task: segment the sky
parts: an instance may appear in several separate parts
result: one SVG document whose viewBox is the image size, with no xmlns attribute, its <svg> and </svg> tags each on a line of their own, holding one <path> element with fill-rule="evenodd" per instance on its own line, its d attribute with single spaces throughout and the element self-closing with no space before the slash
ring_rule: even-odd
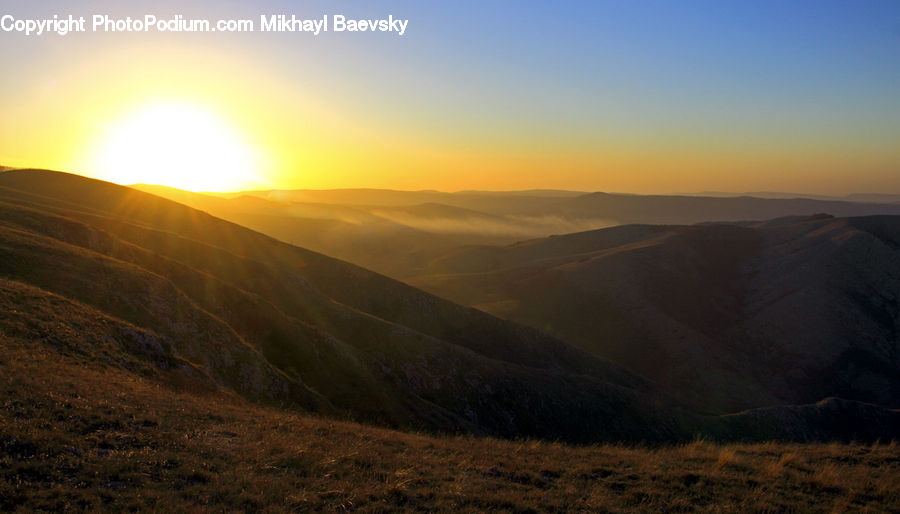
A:
<svg viewBox="0 0 900 514">
<path fill-rule="evenodd" d="M 386 33 L 97 33 L 31 36 L 0 31 L 0 113 L 0 165 L 66 170 L 121 183 L 156 183 L 197 190 L 268 188 L 517 189 L 549 188 L 644 193 L 707 191 L 785 191 L 823 194 L 900 193 L 900 1 L 594 1 L 586 2 L 470 1 L 439 2 L 311 1 L 18 1 L 0 0 L 0 14 L 18 19 L 92 14 L 227 19 L 284 13 L 307 19 L 342 14 L 350 18 L 408 18 L 406 34 Z"/>
</svg>

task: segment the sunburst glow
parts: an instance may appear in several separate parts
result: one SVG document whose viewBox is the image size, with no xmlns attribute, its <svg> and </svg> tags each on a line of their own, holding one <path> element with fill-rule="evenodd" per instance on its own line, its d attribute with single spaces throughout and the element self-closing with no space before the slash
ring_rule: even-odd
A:
<svg viewBox="0 0 900 514">
<path fill-rule="evenodd" d="M 244 137 L 222 118 L 200 107 L 183 103 L 156 103 L 134 111 L 110 127 L 106 136 L 97 149 L 94 159 L 94 172 L 101 178 L 122 184 L 146 183 L 163 185 L 194 191 L 223 191 L 244 188 L 258 181 L 258 155 Z"/>
</svg>

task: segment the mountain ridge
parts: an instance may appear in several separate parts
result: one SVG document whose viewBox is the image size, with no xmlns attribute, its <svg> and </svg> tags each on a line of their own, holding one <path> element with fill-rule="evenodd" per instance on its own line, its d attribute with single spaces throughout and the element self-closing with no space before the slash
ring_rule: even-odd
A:
<svg viewBox="0 0 900 514">
<path fill-rule="evenodd" d="M 753 428 L 737 430 L 731 418 L 699 415 L 684 407 L 656 384 L 536 330 L 443 300 L 403 283 L 305 249 L 298 248 L 184 206 L 128 188 L 56 172 L 20 171 L 0 173 L 0 277 L 62 296 L 159 335 L 178 357 L 192 362 L 213 379 L 210 383 L 256 401 L 397 428 L 511 437 L 537 437 L 575 442 L 626 441 L 664 443 L 687 440 L 701 433 L 754 440 L 762 433 Z M 834 436 L 822 419 L 806 415 L 795 422 L 814 424 L 789 437 L 811 433 L 823 439 Z M 874 415 L 890 427 L 898 412 L 881 408 Z"/>
<path fill-rule="evenodd" d="M 5 203 L 3 225 L 19 227 L 5 230 L 4 254 L 28 256 L 29 270 L 8 262 L 2 271 L 89 302 L 145 324 L 157 323 L 184 309 L 168 308 L 182 292 L 213 316 L 229 320 L 238 335 L 253 341 L 269 361 L 280 362 L 281 369 L 309 384 L 343 410 L 379 423 L 458 429 L 477 432 L 495 430 L 512 435 L 525 427 L 536 435 L 545 430 L 566 432 L 570 429 L 543 420 L 515 406 L 518 401 L 559 402 L 560 407 L 543 404 L 552 411 L 572 402 L 559 395 L 561 391 L 589 390 L 601 395 L 636 394 L 613 384 L 617 382 L 643 388 L 642 381 L 525 327 L 518 328 L 476 311 L 454 305 L 365 270 L 235 228 L 212 219 L 183 207 L 159 206 L 152 200 L 130 194 L 125 188 L 102 186 L 105 203 L 123 211 L 138 210 L 137 221 L 148 221 L 157 210 L 165 210 L 163 231 L 93 214 L 66 211 L 81 220 L 53 217 Z M 40 185 L 41 192 L 92 203 L 97 211 L 96 198 L 75 186 L 87 184 L 82 179 L 22 171 L 19 177 L 0 176 L 4 203 L 19 195 L 10 191 L 11 182 L 23 189 L 22 181 L 49 180 L 54 186 Z M 178 284 L 179 292 L 152 291 L 150 299 L 164 296 L 165 302 L 129 304 L 128 296 L 140 294 L 146 276 L 166 277 Z M 508 415 L 495 403 L 483 403 L 480 392 L 461 379 L 512 388 L 515 393 L 498 401 L 509 404 Z M 91 253 L 99 251 L 151 271 L 154 275 L 139 275 L 133 287 L 110 261 Z M 97 291 L 104 275 L 116 277 L 115 288 L 130 287 L 122 300 L 101 300 L 110 293 Z M 60 272 L 57 260 L 77 266 L 85 280 L 71 285 L 53 278 Z M 16 237 L 22 227 L 63 238 L 81 251 L 49 243 L 47 236 Z M 316 355 L 342 364 L 328 366 L 328 376 L 302 363 Z M 467 370 L 459 380 L 439 374 L 449 385 L 426 378 L 448 366 L 455 372 Z M 220 242 L 223 235 L 236 241 L 229 251 L 200 241 Z M 288 263 L 304 275 L 283 276 L 279 270 Z M 181 339 L 182 324 L 175 323 L 167 329 L 173 339 Z M 444 392 L 447 387 L 461 388 L 466 393 L 455 399 Z M 596 416 L 588 405 L 576 408 L 585 416 Z M 428 416 L 417 412 L 435 408 L 428 405 L 444 405 Z M 170 212 L 179 208 L 190 217 L 186 220 Z M 614 379 L 610 385 L 589 375 Z M 592 437 L 586 424 L 580 437 Z M 516 352 L 503 350 L 515 340 Z M 200 226 L 209 228 L 202 238 L 197 230 Z M 366 392 L 376 395 L 360 404 Z M 42 261 L 40 252 L 55 251 Z M 117 191 L 129 198 L 118 198 L 110 191 Z M 349 344 L 331 334 L 343 334 Z M 251 243 L 237 245 L 245 236 Z M 570 369 L 578 372 L 563 380 Z M 278 313 L 290 306 L 291 314 Z M 74 268 L 68 275 L 79 277 Z"/>
<path fill-rule="evenodd" d="M 784 403 L 808 403 L 836 395 L 896 407 L 900 401 L 900 361 L 897 357 L 898 298 L 900 271 L 897 267 L 900 216 L 881 216 L 842 218 L 822 215 L 776 219 L 764 222 L 713 223 L 683 226 L 630 225 L 535 240 L 504 247 L 469 247 L 429 260 L 429 271 L 408 281 L 434 293 L 549 331 L 559 337 L 681 391 L 681 397 L 697 407 L 723 412 Z M 700 375 L 691 369 L 702 364 L 710 373 Z"/>
<path fill-rule="evenodd" d="M 503 245 L 547 236 L 572 233 L 625 224 L 684 224 L 762 220 L 793 215 L 807 216 L 823 212 L 841 216 L 900 214 L 900 204 L 827 198 L 771 198 L 603 193 L 542 194 L 525 192 L 464 192 L 365 190 L 281 190 L 239 192 L 226 195 L 201 195 L 158 186 L 138 186 L 149 192 L 170 198 L 293 244 L 312 249 L 402 280 L 421 274 L 426 261 L 449 250 L 474 245 Z"/>
</svg>

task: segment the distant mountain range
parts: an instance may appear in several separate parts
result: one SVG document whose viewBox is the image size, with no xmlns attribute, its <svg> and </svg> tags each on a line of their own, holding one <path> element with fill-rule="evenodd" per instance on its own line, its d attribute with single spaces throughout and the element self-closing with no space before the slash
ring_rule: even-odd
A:
<svg viewBox="0 0 900 514">
<path fill-rule="evenodd" d="M 174 200 L 291 243 L 324 253 L 397 278 L 414 276 L 420 273 L 422 264 L 433 255 L 466 245 L 504 245 L 523 240 L 627 224 L 690 224 L 699 222 L 761 220 L 786 216 L 828 213 L 837 216 L 858 216 L 878 214 L 900 214 L 900 204 L 795 198 L 781 199 L 747 197 L 679 196 L 651 196 L 563 191 L 479 192 L 398 191 L 362 189 L 339 190 L 255 191 L 224 195 L 197 194 L 159 186 L 136 185 L 136 188 Z"/>
<path fill-rule="evenodd" d="M 875 282 L 881 267 L 872 271 L 863 257 L 858 294 L 869 295 L 850 306 L 849 317 L 872 329 L 871 339 L 854 344 L 862 352 L 849 368 L 835 372 L 881 405 L 836 398 L 802 406 L 777 406 L 722 416 L 696 401 L 678 371 L 649 380 L 595 354 L 605 353 L 563 333 L 583 350 L 547 333 L 444 300 L 411 286 L 324 255 L 293 246 L 178 203 L 129 188 L 58 172 L 19 170 L 0 173 L 0 300 L 5 307 L 0 323 L 0 341 L 57 352 L 60 359 L 88 358 L 196 395 L 212 389 L 241 396 L 253 402 L 406 429 L 576 441 L 682 441 L 701 434 L 713 438 L 817 440 L 891 438 L 899 432 L 900 418 L 889 389 L 885 400 L 871 392 L 896 382 L 870 365 L 862 375 L 856 368 L 874 360 L 878 366 L 896 366 L 881 309 L 890 306 L 864 287 L 890 292 Z M 795 223 L 780 221 L 769 226 L 774 235 L 755 236 L 766 224 L 609 229 L 621 246 L 649 248 L 647 281 L 631 283 L 657 287 L 626 294 L 652 313 L 643 330 L 659 328 L 664 315 L 672 319 L 671 350 L 656 338 L 645 345 L 648 360 L 680 369 L 733 362 L 714 335 L 732 328 L 736 283 L 724 278 L 743 276 L 741 256 L 760 254 L 760 237 L 790 237 Z M 801 237 L 850 242 L 856 229 L 893 242 L 890 222 L 843 220 L 844 228 L 825 229 L 836 221 L 820 217 L 807 222 L 824 224 Z M 721 375 L 721 368 L 709 368 L 710 384 L 722 384 L 736 376 L 740 382 L 711 397 L 722 405 L 741 404 L 729 395 L 746 384 L 746 397 L 756 399 L 768 391 L 739 371 Z M 772 257 L 755 274 L 771 274 L 773 281 L 753 282 L 760 287 L 779 285 L 785 275 L 803 285 L 829 266 L 800 274 L 776 262 L 784 246 L 774 245 Z M 833 314 L 817 301 L 800 313 L 789 296 L 783 308 L 766 309 L 779 294 L 756 290 L 762 317 Z M 577 287 L 566 293 L 560 276 L 540 296 L 576 315 L 597 306 L 581 302 Z M 428 206 L 388 211 L 418 217 L 458 215 L 470 206 Z M 763 372 L 778 371 L 778 355 L 764 347 L 746 351 Z M 604 337 L 611 347 L 642 341 L 623 330 L 637 317 L 626 318 Z M 845 350 L 841 333 L 822 343 L 822 362 Z M 838 253 L 813 246 L 783 255 L 789 265 L 808 251 L 811 259 Z M 803 359 L 819 341 L 800 337 L 792 350 Z M 424 266 L 467 266 L 454 255 L 425 261 Z M 833 375 L 802 377 L 789 369 L 779 375 L 806 385 Z M 681 341 L 690 329 L 708 335 L 709 345 Z M 561 333 L 548 317 L 539 328 Z M 623 287 L 642 274 L 621 275 Z M 828 324 L 812 335 L 831 336 Z M 592 266 L 591 256 L 572 265 Z M 801 358 L 803 369 L 820 370 Z M 747 341 L 767 341 L 763 332 Z M 813 398 L 804 390 L 791 398 Z"/>
<path fill-rule="evenodd" d="M 873 203 L 900 203 L 900 194 L 857 193 L 842 196 L 805 194 L 778 192 L 756 192 L 736 193 L 708 191 L 704 192 L 685 194 L 684 196 L 744 197 L 751 197 L 781 199 L 796 199 L 800 198 L 813 199 L 832 201 L 839 201 Z"/>
</svg>

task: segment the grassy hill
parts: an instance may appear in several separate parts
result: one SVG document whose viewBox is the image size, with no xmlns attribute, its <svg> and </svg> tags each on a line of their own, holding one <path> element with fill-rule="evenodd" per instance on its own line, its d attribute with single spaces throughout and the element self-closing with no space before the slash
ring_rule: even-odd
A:
<svg viewBox="0 0 900 514">
<path fill-rule="evenodd" d="M 512 437 L 536 437 L 577 442 L 616 441 L 670 442 L 691 439 L 699 433 L 730 439 L 765 439 L 812 440 L 889 438 L 897 433 L 898 411 L 853 404 L 841 410 L 867 420 L 856 428 L 833 424 L 820 412 L 834 404 L 811 405 L 789 414 L 776 409 L 753 413 L 754 423 L 745 422 L 749 414 L 724 417 L 699 415 L 672 397 L 682 391 L 666 381 L 653 382 L 545 334 L 438 298 L 402 283 L 337 260 L 281 242 L 185 206 L 132 189 L 63 173 L 23 170 L 0 173 L 0 277 L 55 294 L 154 335 L 168 353 L 201 371 L 217 387 L 256 402 L 397 428 Z M 677 365 L 697 369 L 692 360 Z M 558 305 L 568 305 L 569 298 L 557 298 Z"/>
<path fill-rule="evenodd" d="M 15 171 L 0 174 L 0 476 L 0 510 L 47 510 L 438 511 L 771 510 L 852 509 L 896 510 L 900 504 L 900 449 L 890 440 L 900 433 L 900 411 L 835 397 L 815 404 L 762 408 L 720 416 L 696 414 L 674 399 L 666 388 L 540 332 L 444 300 L 350 264 L 286 244 L 171 201 L 115 185 L 55 172 Z M 868 228 L 892 238 L 888 227 L 876 223 Z"/>
<path fill-rule="evenodd" d="M 531 436 L 583 441 L 608 439 L 661 440 L 690 436 L 690 429 L 682 426 L 677 409 L 659 408 L 659 392 L 643 379 L 541 333 L 438 298 L 364 269 L 283 243 L 168 200 L 118 186 L 71 175 L 36 171 L 13 171 L 0 176 L 0 275 L 59 295 L 158 335 L 177 355 L 204 370 L 220 386 L 252 400 L 327 413 L 386 426 L 507 436 Z"/>
<path fill-rule="evenodd" d="M 790 443 L 722 444 L 700 441 L 661 447 L 610 445 L 573 446 L 525 439 L 512 441 L 468 436 L 435 436 L 396 431 L 261 406 L 220 388 L 198 368 L 170 354 L 155 335 L 70 300 L 13 281 L 2 280 L 0 300 L 0 510 L 288 511 L 439 511 L 551 512 L 568 511 L 888 511 L 900 510 L 900 448 L 895 443 L 857 444 L 796 444 Z M 22 315 L 21 306 L 28 304 L 33 315 Z"/>
<path fill-rule="evenodd" d="M 684 226 L 631 225 L 524 242 L 504 247 L 479 246 L 454 250 L 431 260 L 426 273 L 408 281 L 434 293 L 539 328 L 593 353 L 614 360 L 659 383 L 698 408 L 722 412 L 770 405 L 814 402 L 833 395 L 897 408 L 900 404 L 900 305 L 900 216 L 838 218 L 823 216 L 779 218 L 768 222 L 725 223 Z"/>
</svg>

